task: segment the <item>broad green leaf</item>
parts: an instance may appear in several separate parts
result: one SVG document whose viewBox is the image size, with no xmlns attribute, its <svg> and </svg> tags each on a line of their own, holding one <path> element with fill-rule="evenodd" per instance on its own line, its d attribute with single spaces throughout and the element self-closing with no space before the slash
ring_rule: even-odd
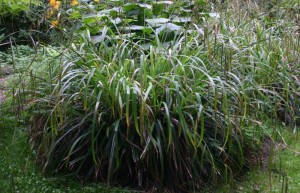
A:
<svg viewBox="0 0 300 193">
<path fill-rule="evenodd" d="M 76 11 L 72 12 L 69 16 L 69 19 L 78 19 L 82 18 L 82 14 L 78 11 Z"/>
<path fill-rule="evenodd" d="M 146 19 L 145 21 L 149 24 L 154 27 L 158 27 L 164 24 L 169 22 L 170 20 L 171 19 L 161 18 L 156 18 L 154 19 Z"/>
<path fill-rule="evenodd" d="M 153 4 L 153 14 L 157 16 L 161 14 L 162 13 L 164 9 L 164 5 L 162 4 L 161 4 L 155 3 L 157 4 Z"/>
<path fill-rule="evenodd" d="M 182 29 L 182 27 L 172 23 L 169 23 L 165 24 L 155 30 L 155 33 L 158 34 L 159 34 L 163 31 L 167 29 L 168 30 L 173 31 L 177 31 Z"/>
<path fill-rule="evenodd" d="M 155 3 L 159 4 L 163 4 L 172 5 L 173 3 L 173 1 L 159 1 Z"/>
<path fill-rule="evenodd" d="M 190 17 L 174 17 L 176 18 L 172 19 L 172 22 L 179 23 L 185 23 L 193 21 L 192 20 L 192 18 Z"/>
</svg>

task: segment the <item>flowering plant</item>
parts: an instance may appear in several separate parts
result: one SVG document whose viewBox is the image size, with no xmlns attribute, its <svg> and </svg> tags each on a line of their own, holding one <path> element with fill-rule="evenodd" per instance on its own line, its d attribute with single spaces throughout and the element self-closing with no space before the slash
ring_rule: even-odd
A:
<svg viewBox="0 0 300 193">
<path fill-rule="evenodd" d="M 50 21 L 51 27 L 58 27 L 61 22 L 60 23 L 60 18 L 61 14 L 60 10 L 62 6 L 60 5 L 64 4 L 66 8 L 68 5 L 68 4 L 72 6 L 70 7 L 75 7 L 79 5 L 79 1 L 77 0 L 64 0 L 66 1 L 60 0 L 49 0 L 49 2 L 48 3 L 50 8 L 48 14 L 47 13 L 47 18 L 51 20 Z M 56 13 L 58 14 L 55 14 Z"/>
</svg>

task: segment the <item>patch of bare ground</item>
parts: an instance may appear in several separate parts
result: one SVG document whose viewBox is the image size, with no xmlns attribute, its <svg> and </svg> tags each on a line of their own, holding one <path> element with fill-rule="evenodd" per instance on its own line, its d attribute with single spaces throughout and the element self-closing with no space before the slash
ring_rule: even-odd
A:
<svg viewBox="0 0 300 193">
<path fill-rule="evenodd" d="M 259 166 L 262 168 L 260 169 L 266 170 L 270 168 L 270 161 L 272 160 L 270 156 L 274 156 L 272 154 L 276 153 L 279 149 L 284 149 L 287 147 L 285 143 L 277 143 L 273 141 L 271 137 L 265 137 L 262 141 L 261 145 L 259 146 L 257 151 L 255 152 L 251 152 L 248 156 L 250 166 Z"/>
<path fill-rule="evenodd" d="M 267 170 L 269 165 L 270 157 L 274 148 L 275 143 L 274 142 L 270 137 L 265 137 L 262 141 L 261 145 L 259 146 L 257 151 L 253 152 L 250 153 L 248 158 L 250 166 L 260 166 L 263 170 Z"/>
<path fill-rule="evenodd" d="M 9 77 L 0 77 L 0 103 L 1 105 L 4 101 L 6 97 L 5 96 L 6 86 L 6 82 L 8 78 Z"/>
</svg>

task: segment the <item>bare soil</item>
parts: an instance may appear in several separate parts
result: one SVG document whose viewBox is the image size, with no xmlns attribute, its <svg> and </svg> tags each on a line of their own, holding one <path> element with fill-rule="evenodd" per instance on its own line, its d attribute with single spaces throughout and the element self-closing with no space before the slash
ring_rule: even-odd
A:
<svg viewBox="0 0 300 193">
<path fill-rule="evenodd" d="M 3 103 L 6 97 L 5 96 L 6 86 L 6 82 L 8 78 L 6 77 L 0 77 L 0 104 Z"/>
<path fill-rule="evenodd" d="M 249 156 L 248 154 L 249 163 L 250 165 L 255 166 L 262 166 L 260 167 L 264 170 L 268 169 L 270 157 L 272 150 L 274 147 L 274 143 L 270 137 L 265 137 L 262 141 L 261 145 L 259 147 L 256 152 L 250 152 Z"/>
</svg>

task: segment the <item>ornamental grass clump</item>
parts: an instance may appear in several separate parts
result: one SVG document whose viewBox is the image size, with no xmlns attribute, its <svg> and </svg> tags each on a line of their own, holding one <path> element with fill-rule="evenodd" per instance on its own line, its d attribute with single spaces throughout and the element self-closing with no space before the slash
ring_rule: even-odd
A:
<svg viewBox="0 0 300 193">
<path fill-rule="evenodd" d="M 160 46 L 150 47 L 149 51 L 141 51 L 136 43 L 124 40 L 115 42 L 113 46 L 107 46 L 106 41 L 93 45 L 84 36 L 64 52 L 63 62 L 54 67 L 56 73 L 52 72 L 52 77 L 49 81 L 49 85 L 36 83 L 36 89 L 37 97 L 34 104 L 31 108 L 32 116 L 31 141 L 38 154 L 39 159 L 45 171 L 49 172 L 68 171 L 74 171 L 81 179 L 95 178 L 110 184 L 114 183 L 144 187 L 164 185 L 172 189 L 177 188 L 181 190 L 200 188 L 206 183 L 219 181 L 228 181 L 241 170 L 245 162 L 243 150 L 245 148 L 242 133 L 239 127 L 239 113 L 243 112 L 241 103 L 243 97 L 237 89 L 242 85 L 236 76 L 229 74 L 231 80 L 226 82 L 218 73 L 209 62 L 205 63 L 201 58 L 207 57 L 203 53 L 203 46 L 198 45 L 195 33 L 191 38 L 186 36 L 178 40 L 170 49 Z M 108 44 L 113 44 L 111 39 Z"/>
<path fill-rule="evenodd" d="M 148 37 L 131 34 L 127 36 L 118 31 L 125 27 L 114 25 L 115 29 L 103 22 L 102 31 L 97 28 L 96 36 L 88 25 L 76 33 L 72 43 L 49 66 L 49 75 L 42 78 L 31 78 L 30 82 L 33 100 L 28 112 L 31 116 L 30 141 L 45 172 L 50 173 L 70 171 L 76 173 L 82 180 L 92 178 L 112 184 L 118 184 L 145 188 L 163 185 L 172 190 L 199 190 L 206 184 L 219 181 L 231 182 L 232 178 L 241 172 L 247 161 L 245 152 L 265 135 L 265 131 L 261 126 L 263 121 L 291 122 L 296 133 L 299 116 L 299 39 L 292 37 L 299 34 L 298 29 L 291 28 L 286 18 L 273 18 L 272 14 L 258 17 L 248 12 L 249 3 L 244 3 L 239 13 L 228 4 L 224 14 L 202 23 L 203 29 L 196 25 L 190 30 L 178 29 L 166 40 L 163 33 L 169 30 L 166 23 L 162 31 L 147 26 Z M 97 17 L 93 15 L 82 19 L 88 24 Z M 138 8 L 142 10 L 147 6 L 139 4 Z M 98 22 L 92 22 L 98 27 Z"/>
</svg>

